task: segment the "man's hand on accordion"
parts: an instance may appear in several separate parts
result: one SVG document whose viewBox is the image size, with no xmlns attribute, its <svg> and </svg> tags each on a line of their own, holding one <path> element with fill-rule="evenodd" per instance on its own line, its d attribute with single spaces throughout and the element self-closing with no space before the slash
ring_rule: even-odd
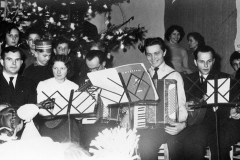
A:
<svg viewBox="0 0 240 160">
<path fill-rule="evenodd" d="M 182 122 L 178 123 L 171 123 L 170 126 L 166 126 L 165 128 L 165 132 L 166 132 L 171 135 L 176 135 L 182 131 L 186 126 L 186 122 Z"/>
</svg>

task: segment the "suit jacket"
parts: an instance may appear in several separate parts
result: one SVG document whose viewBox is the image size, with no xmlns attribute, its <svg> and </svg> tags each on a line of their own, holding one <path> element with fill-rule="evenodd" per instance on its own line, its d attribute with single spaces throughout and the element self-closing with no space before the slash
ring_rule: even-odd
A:
<svg viewBox="0 0 240 160">
<path fill-rule="evenodd" d="M 11 95 L 11 91 L 7 81 L 4 77 L 2 73 L 0 75 L 0 103 L 8 103 L 12 105 L 13 107 L 17 107 L 17 108 L 23 105 L 28 103 L 32 103 L 36 104 L 37 100 L 37 97 L 36 86 L 33 81 L 26 77 L 19 75 L 18 74 L 17 78 L 13 95 L 12 93 Z"/>
<path fill-rule="evenodd" d="M 205 83 L 200 83 L 200 79 L 199 72 L 195 72 L 186 76 L 184 79 L 184 87 L 187 101 L 194 100 L 198 100 L 203 98 L 203 96 L 207 91 L 207 80 L 215 79 L 214 78 L 216 74 L 218 77 L 218 79 L 223 78 L 229 78 L 230 76 L 231 75 L 221 72 L 216 72 L 215 70 L 215 73 L 211 72 L 210 73 L 204 82 Z M 223 120 L 224 119 L 228 119 L 230 114 L 230 108 L 232 107 L 228 107 L 227 105 L 225 106 L 219 106 L 217 111 L 218 115 L 218 118 Z M 215 120 L 214 112 L 213 111 L 212 107 L 208 107 L 205 116 L 204 121 L 208 121 L 214 122 Z M 230 93 L 230 98 L 231 96 L 231 91 Z M 232 85 L 232 80 L 231 83 Z"/>
</svg>

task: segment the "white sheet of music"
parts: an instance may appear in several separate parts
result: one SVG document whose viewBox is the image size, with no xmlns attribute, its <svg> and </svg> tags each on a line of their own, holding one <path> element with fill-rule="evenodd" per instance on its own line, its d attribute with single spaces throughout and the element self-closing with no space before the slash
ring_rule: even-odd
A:
<svg viewBox="0 0 240 160">
<path fill-rule="evenodd" d="M 108 104 L 119 103 L 129 102 L 127 97 L 124 91 L 123 85 L 119 76 L 120 72 L 124 80 L 125 85 L 127 86 L 127 90 L 131 92 L 132 93 L 129 93 L 132 102 L 140 100 L 144 100 L 144 98 L 148 99 L 155 100 L 158 98 L 155 88 L 153 86 L 152 80 L 145 67 L 144 64 L 140 63 L 133 63 L 135 64 L 130 64 L 121 66 L 114 68 L 107 69 L 95 72 L 91 72 L 87 74 L 92 84 L 95 86 L 102 88 L 103 90 L 101 94 L 102 99 L 106 99 Z M 148 93 L 147 96 L 144 96 L 145 93 Z"/>
<path fill-rule="evenodd" d="M 229 102 L 229 96 L 230 82 L 230 78 L 226 79 L 228 78 L 221 78 L 223 79 L 218 79 L 218 87 L 221 87 L 219 88 L 218 89 L 218 103 L 225 103 Z M 207 87 L 207 95 L 211 97 L 207 100 L 207 104 L 215 103 L 214 102 L 214 85 L 215 87 L 214 82 L 214 80 L 208 80 Z"/>
</svg>

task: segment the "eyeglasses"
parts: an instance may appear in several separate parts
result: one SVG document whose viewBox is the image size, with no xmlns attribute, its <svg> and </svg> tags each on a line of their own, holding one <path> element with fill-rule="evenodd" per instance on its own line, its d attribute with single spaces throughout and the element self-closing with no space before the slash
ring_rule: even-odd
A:
<svg viewBox="0 0 240 160">
<path fill-rule="evenodd" d="M 88 69 L 90 72 L 97 71 L 100 69 L 101 65 L 97 66 L 99 67 L 89 68 Z"/>
</svg>

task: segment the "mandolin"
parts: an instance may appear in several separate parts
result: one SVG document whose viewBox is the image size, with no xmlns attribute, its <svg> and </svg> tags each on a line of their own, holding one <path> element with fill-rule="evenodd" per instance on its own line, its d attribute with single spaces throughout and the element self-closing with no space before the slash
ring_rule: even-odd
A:
<svg viewBox="0 0 240 160">
<path fill-rule="evenodd" d="M 205 116 L 206 110 L 208 108 L 202 107 L 200 106 L 206 104 L 206 102 L 202 99 L 196 99 L 195 97 L 194 101 L 192 98 L 191 101 L 194 102 L 190 105 L 188 106 L 192 109 L 193 109 L 192 111 L 188 111 L 188 115 L 187 124 L 191 126 L 192 125 L 196 125 L 200 124 L 203 120 Z"/>
</svg>

